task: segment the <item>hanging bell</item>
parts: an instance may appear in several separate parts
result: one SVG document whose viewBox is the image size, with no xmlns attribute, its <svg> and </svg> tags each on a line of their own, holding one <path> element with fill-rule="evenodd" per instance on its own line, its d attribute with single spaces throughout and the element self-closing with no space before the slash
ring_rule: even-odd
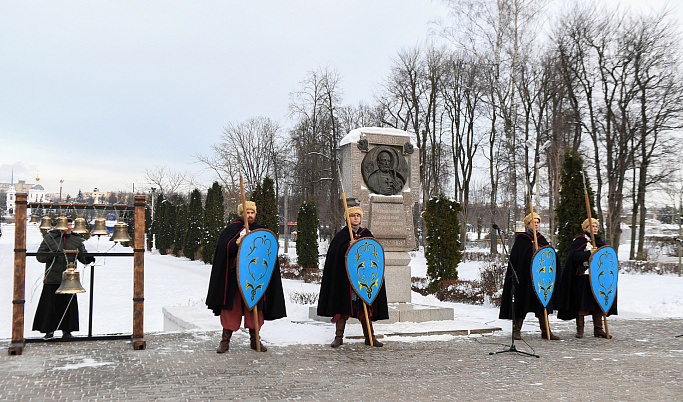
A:
<svg viewBox="0 0 683 402">
<path fill-rule="evenodd" d="M 44 230 L 50 230 L 52 227 L 51 220 L 50 216 L 46 215 L 45 215 L 41 218 L 41 222 L 39 228 L 39 229 Z"/>
<path fill-rule="evenodd" d="M 57 226 L 56 224 L 55 229 L 60 230 L 68 230 L 69 228 L 68 223 L 68 219 L 66 215 L 63 214 L 58 217 L 57 222 Z"/>
<path fill-rule="evenodd" d="M 116 242 L 130 242 L 131 240 L 128 234 L 127 230 L 128 226 L 125 222 L 119 221 L 114 226 L 114 231 L 112 236 L 109 240 Z"/>
<path fill-rule="evenodd" d="M 62 280 L 59 288 L 54 292 L 57 294 L 69 294 L 82 293 L 86 291 L 81 285 L 79 278 L 79 273 L 76 269 L 75 262 L 69 262 L 67 265 L 67 269 L 63 272 L 62 276 Z"/>
<path fill-rule="evenodd" d="M 74 220 L 74 226 L 72 232 L 74 233 L 83 234 L 88 233 L 88 231 L 86 227 L 86 220 L 81 216 L 80 216 Z"/>
<path fill-rule="evenodd" d="M 39 222 L 38 217 L 35 213 L 32 213 L 30 218 L 29 223 L 37 223 Z"/>
<path fill-rule="evenodd" d="M 105 219 L 100 215 L 95 221 L 94 225 L 91 232 L 91 235 L 98 235 L 96 236 L 104 235 L 108 235 L 109 233 L 108 228 L 107 230 Z"/>
</svg>

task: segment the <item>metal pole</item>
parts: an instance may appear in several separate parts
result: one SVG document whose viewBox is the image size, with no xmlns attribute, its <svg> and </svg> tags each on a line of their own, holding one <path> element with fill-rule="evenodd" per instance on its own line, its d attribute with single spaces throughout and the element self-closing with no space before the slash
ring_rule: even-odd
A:
<svg viewBox="0 0 683 402">
<path fill-rule="evenodd" d="M 679 238 L 683 238 L 683 229 L 681 223 L 681 209 L 683 206 L 683 192 L 681 192 L 679 202 L 678 214 L 679 232 Z M 678 276 L 681 277 L 681 273 L 682 269 L 681 260 L 682 250 L 681 252 L 682 245 L 680 241 L 678 243 Z"/>
</svg>

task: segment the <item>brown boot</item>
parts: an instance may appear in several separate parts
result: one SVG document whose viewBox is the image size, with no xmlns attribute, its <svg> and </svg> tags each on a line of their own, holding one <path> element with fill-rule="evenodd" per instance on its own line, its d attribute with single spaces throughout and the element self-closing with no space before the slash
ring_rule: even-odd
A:
<svg viewBox="0 0 683 402">
<path fill-rule="evenodd" d="M 583 338 L 584 334 L 584 316 L 582 315 L 578 315 L 576 319 L 576 333 L 575 337 L 578 338 Z"/>
<path fill-rule="evenodd" d="M 256 337 L 256 333 L 255 329 L 249 329 L 250 339 L 250 345 L 251 349 L 255 350 L 259 350 L 257 348 Z M 263 344 L 259 342 L 260 344 L 260 351 L 263 352 L 267 351 L 267 349 Z"/>
<path fill-rule="evenodd" d="M 222 339 L 217 350 L 215 351 L 218 353 L 224 353 L 229 350 L 229 344 L 233 331 L 227 329 L 223 329 L 222 335 Z"/>
<path fill-rule="evenodd" d="M 368 328 L 364 319 L 360 321 L 362 326 L 365 339 L 365 344 L 367 345 L 371 345 L 370 336 L 372 337 L 372 345 L 375 347 L 382 347 L 383 343 L 379 341 L 375 338 L 374 330 L 372 326 L 372 322 L 370 320 L 370 329 L 371 333 L 369 335 L 368 330 Z"/>
<path fill-rule="evenodd" d="M 334 340 L 331 344 L 330 346 L 334 348 L 338 347 L 343 344 L 343 337 L 345 328 L 346 320 L 343 316 L 334 324 L 336 325 L 335 336 Z"/>
<path fill-rule="evenodd" d="M 593 311 L 592 316 L 594 327 L 594 337 L 607 338 L 612 338 L 612 335 L 608 336 L 606 332 L 603 329 L 602 321 L 603 317 L 602 313 L 598 312 L 594 312 Z"/>
<path fill-rule="evenodd" d="M 521 340 L 521 329 L 523 325 L 524 318 L 514 318 L 513 321 L 514 325 L 513 330 L 513 339 L 516 340 Z"/>
<path fill-rule="evenodd" d="M 546 331 L 546 326 L 545 317 L 538 317 L 541 333 L 543 339 L 548 339 L 548 334 Z M 549 339 L 552 340 L 560 340 L 559 336 L 553 334 L 548 327 L 548 331 L 550 331 L 549 336 L 550 334 Z"/>
</svg>

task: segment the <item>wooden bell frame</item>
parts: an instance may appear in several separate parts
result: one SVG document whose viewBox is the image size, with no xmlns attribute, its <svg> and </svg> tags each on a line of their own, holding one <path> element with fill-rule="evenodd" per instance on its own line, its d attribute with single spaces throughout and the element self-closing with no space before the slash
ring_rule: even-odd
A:
<svg viewBox="0 0 683 402">
<path fill-rule="evenodd" d="M 92 292 L 94 273 L 94 267 L 91 265 L 90 318 L 88 337 L 70 338 L 74 340 L 95 340 L 116 338 L 121 339 L 132 339 L 133 350 L 144 350 L 146 346 L 143 331 L 144 305 L 144 266 L 145 206 L 146 195 L 136 195 L 133 207 L 122 205 L 93 204 L 95 205 L 62 203 L 56 204 L 49 204 L 49 208 L 61 210 L 75 207 L 85 209 L 108 210 L 134 210 L 134 224 L 133 253 L 86 253 L 87 256 L 133 257 L 134 270 L 133 275 L 133 328 L 132 335 L 108 335 L 92 337 Z M 21 355 L 26 342 L 39 342 L 43 339 L 24 339 L 25 275 L 27 256 L 38 256 L 37 252 L 26 252 L 26 243 L 27 209 L 29 205 L 27 201 L 27 193 L 16 193 L 14 266 L 13 311 L 11 344 L 8 349 L 8 355 Z M 31 208 L 36 207 L 47 207 L 46 203 L 30 203 Z"/>
</svg>

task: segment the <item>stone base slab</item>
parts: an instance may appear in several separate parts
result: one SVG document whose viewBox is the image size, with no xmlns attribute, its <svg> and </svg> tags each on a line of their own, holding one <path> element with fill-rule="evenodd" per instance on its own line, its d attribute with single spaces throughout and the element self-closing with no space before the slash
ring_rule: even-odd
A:
<svg viewBox="0 0 683 402">
<path fill-rule="evenodd" d="M 387 324 L 399 322 L 416 322 L 439 321 L 445 321 L 454 320 L 454 310 L 450 308 L 414 304 L 410 303 L 389 303 L 389 319 L 378 321 L 378 323 Z M 322 317 L 317 315 L 317 307 L 312 305 L 309 309 L 309 318 L 313 320 L 324 322 L 329 322 L 331 317 Z"/>
</svg>

